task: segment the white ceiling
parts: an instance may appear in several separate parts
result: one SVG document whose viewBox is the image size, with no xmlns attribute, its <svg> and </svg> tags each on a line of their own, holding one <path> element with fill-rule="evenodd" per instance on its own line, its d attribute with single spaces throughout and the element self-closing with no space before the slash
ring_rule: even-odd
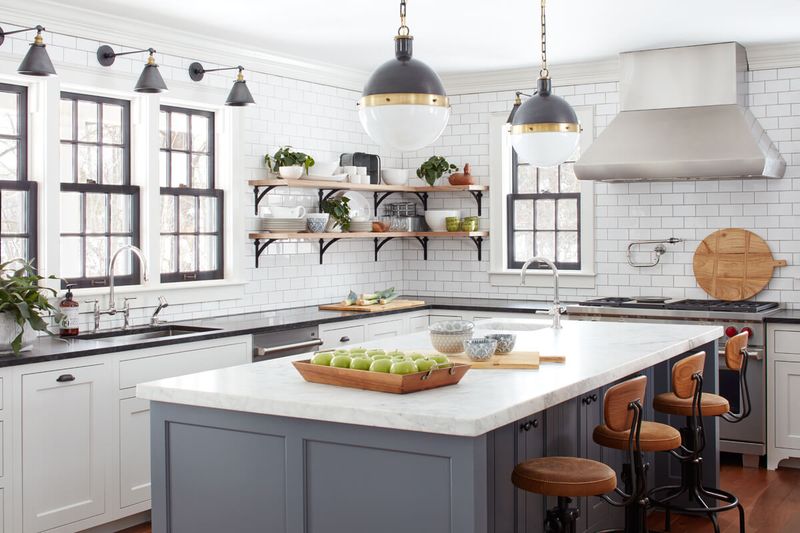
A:
<svg viewBox="0 0 800 533">
<path fill-rule="evenodd" d="M 180 29 L 220 37 L 240 46 L 366 71 L 391 57 L 398 20 L 398 0 L 191 0 L 70 0 L 69 5 Z M 746 46 L 799 41 L 797 22 L 800 18 L 800 0 L 550 0 L 548 7 L 548 53 L 551 63 L 572 63 L 614 56 L 619 52 L 645 48 L 737 40 Z M 408 23 L 415 38 L 415 55 L 442 73 L 485 71 L 538 65 L 538 25 L 539 0 L 408 0 Z"/>
</svg>

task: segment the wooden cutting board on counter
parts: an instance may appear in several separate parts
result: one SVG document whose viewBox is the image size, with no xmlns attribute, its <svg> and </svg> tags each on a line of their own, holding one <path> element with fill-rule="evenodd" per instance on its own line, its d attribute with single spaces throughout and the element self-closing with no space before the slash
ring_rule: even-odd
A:
<svg viewBox="0 0 800 533">
<path fill-rule="evenodd" d="M 738 301 L 750 299 L 766 287 L 772 277 L 774 268 L 786 266 L 786 261 L 774 259 L 767 243 L 757 235 L 742 228 L 729 228 L 714 232 L 702 240 L 695 252 L 693 260 L 693 270 L 698 284 L 711 296 L 719 300 Z"/>
<path fill-rule="evenodd" d="M 448 356 L 451 362 L 468 364 L 474 369 L 539 369 L 541 363 L 564 363 L 566 360 L 565 356 L 549 355 L 542 355 L 538 352 L 530 352 L 518 351 L 503 355 L 495 355 L 486 361 L 473 361 L 468 356 L 461 354 Z"/>
<path fill-rule="evenodd" d="M 427 302 L 419 300 L 406 300 L 398 299 L 386 304 L 364 305 L 365 306 L 353 305 L 346 305 L 341 303 L 320 305 L 319 310 L 342 311 L 367 312 L 383 312 L 425 306 Z"/>
</svg>

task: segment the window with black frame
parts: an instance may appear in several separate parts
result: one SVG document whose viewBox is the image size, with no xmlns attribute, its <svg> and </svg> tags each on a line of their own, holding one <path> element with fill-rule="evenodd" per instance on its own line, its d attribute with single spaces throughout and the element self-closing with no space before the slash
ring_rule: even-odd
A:
<svg viewBox="0 0 800 533">
<path fill-rule="evenodd" d="M 176 282 L 215 279 L 223 279 L 223 191 L 215 187 L 214 112 L 162 105 L 160 115 L 160 132 L 161 140 L 160 163 L 161 207 L 161 282 Z"/>
<path fill-rule="evenodd" d="M 574 161 L 569 161 L 554 167 L 535 167 L 525 164 L 519 164 L 516 153 L 512 153 L 512 194 L 507 195 L 507 234 L 508 252 L 507 263 L 509 269 L 520 269 L 525 261 L 534 256 L 543 256 L 552 260 L 560 270 L 581 270 L 580 227 L 580 188 L 573 169 Z M 533 264 L 537 268 L 544 268 Z"/>
<path fill-rule="evenodd" d="M 34 259 L 37 252 L 37 192 L 36 183 L 28 180 L 27 167 L 27 87 L 5 84 L 0 84 L 0 262 L 4 263 L 15 258 Z"/>
<path fill-rule="evenodd" d="M 107 270 L 110 259 L 114 252 L 125 245 L 139 246 L 139 188 L 130 184 L 130 101 L 83 94 L 62 92 L 60 108 L 60 162 L 61 185 L 60 222 L 61 244 L 61 276 L 79 287 L 105 286 L 109 283 Z M 139 264 L 132 261 L 129 254 L 123 254 L 115 267 L 115 285 L 139 284 L 140 274 Z"/>
</svg>

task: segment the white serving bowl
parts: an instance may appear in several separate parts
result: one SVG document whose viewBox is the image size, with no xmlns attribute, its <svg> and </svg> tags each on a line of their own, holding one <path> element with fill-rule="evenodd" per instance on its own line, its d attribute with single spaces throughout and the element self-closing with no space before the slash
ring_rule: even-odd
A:
<svg viewBox="0 0 800 533">
<path fill-rule="evenodd" d="M 280 166 L 279 169 L 279 174 L 281 178 L 288 179 L 297 179 L 301 177 L 303 173 L 304 169 L 302 166 Z"/>
<path fill-rule="evenodd" d="M 409 172 L 407 169 L 382 169 L 381 172 L 381 178 L 384 184 L 391 185 L 404 185 L 408 182 Z"/>
<path fill-rule="evenodd" d="M 317 176 L 332 176 L 336 171 L 339 167 L 338 162 L 321 162 L 317 161 L 310 170 L 310 173 Z"/>
<path fill-rule="evenodd" d="M 446 231 L 446 218 L 451 217 L 456 217 L 460 218 L 461 214 L 460 210 L 435 209 L 437 210 L 425 210 L 424 217 L 426 222 L 432 231 Z"/>
</svg>

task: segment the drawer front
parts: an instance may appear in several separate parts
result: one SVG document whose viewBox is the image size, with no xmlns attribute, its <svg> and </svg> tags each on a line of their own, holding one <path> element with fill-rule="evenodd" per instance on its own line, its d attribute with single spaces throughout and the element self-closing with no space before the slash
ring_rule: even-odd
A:
<svg viewBox="0 0 800 533">
<path fill-rule="evenodd" d="M 445 314 L 431 314 L 429 318 L 429 322 L 431 325 L 438 322 L 453 320 L 461 320 L 463 315 Z"/>
<path fill-rule="evenodd" d="M 236 344 L 190 349 L 188 344 L 186 350 L 168 354 L 121 361 L 119 365 L 119 388 L 124 389 L 134 387 L 140 383 L 209 370 L 244 364 L 250 360 L 251 356 L 248 352 L 246 343 L 236 343 Z"/>
<path fill-rule="evenodd" d="M 772 353 L 778 353 L 800 355 L 800 331 L 785 329 L 776 327 L 773 331 L 772 336 Z"/>
<path fill-rule="evenodd" d="M 429 325 L 429 316 L 417 316 L 409 319 L 409 333 L 412 333 L 426 331 Z"/>
<path fill-rule="evenodd" d="M 356 325 L 347 327 L 327 329 L 320 331 L 320 337 L 323 342 L 320 349 L 329 349 L 345 345 L 364 342 L 365 336 L 365 325 Z"/>
<path fill-rule="evenodd" d="M 365 331 L 366 339 L 370 341 L 378 339 L 394 337 L 402 334 L 403 330 L 403 319 L 394 319 L 390 320 L 368 324 Z"/>
</svg>

